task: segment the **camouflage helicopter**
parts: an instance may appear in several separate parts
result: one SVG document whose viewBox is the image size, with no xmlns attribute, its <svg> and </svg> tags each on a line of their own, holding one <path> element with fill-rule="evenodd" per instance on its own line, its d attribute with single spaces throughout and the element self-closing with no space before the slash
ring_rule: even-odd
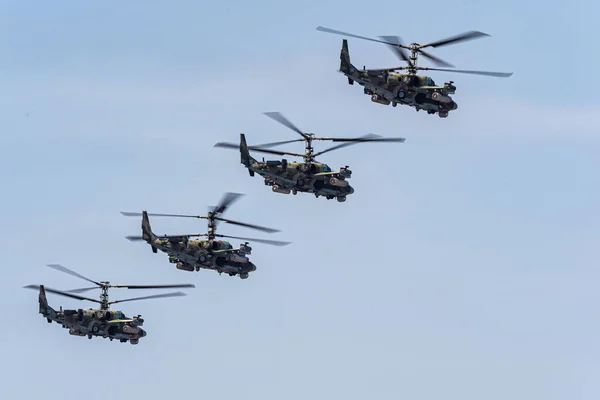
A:
<svg viewBox="0 0 600 400">
<path fill-rule="evenodd" d="M 339 171 L 334 171 L 326 164 L 316 161 L 316 157 L 331 151 L 359 143 L 370 142 L 404 142 L 405 138 L 383 138 L 378 135 L 370 134 L 357 138 L 342 138 L 316 137 L 311 133 L 304 133 L 281 114 L 277 112 L 269 112 L 264 114 L 299 134 L 302 138 L 298 139 L 252 146 L 248 146 L 244 134 L 240 134 L 240 144 L 218 142 L 213 147 L 239 149 L 241 154 L 241 163 L 248 169 L 249 175 L 253 176 L 257 173 L 264 177 L 264 185 L 271 186 L 273 192 L 296 195 L 297 192 L 312 193 L 317 197 L 324 196 L 329 200 L 335 198 L 340 202 L 345 202 L 347 195 L 354 193 L 354 189 L 349 184 L 347 180 L 351 177 L 352 172 L 348 166 L 341 167 Z M 303 162 L 289 162 L 285 159 L 260 162 L 250 156 L 249 150 L 270 154 L 289 155 L 303 158 Z M 305 142 L 305 154 L 266 149 L 266 148 L 301 141 Z M 316 140 L 326 140 L 336 142 L 346 142 L 315 153 L 311 143 Z"/>
<path fill-rule="evenodd" d="M 119 340 L 123 343 L 128 341 L 133 345 L 138 344 L 139 339 L 146 336 L 146 331 L 140 328 L 144 322 L 140 315 L 129 318 L 121 311 L 108 308 L 112 304 L 128 301 L 183 296 L 187 294 L 180 292 L 176 292 L 140 297 L 112 301 L 108 301 L 108 288 L 144 289 L 167 288 L 192 288 L 196 286 L 189 284 L 161 285 L 115 285 L 108 282 L 96 282 L 60 265 L 52 264 L 47 266 L 77 277 L 92 283 L 97 286 L 66 291 L 61 291 L 45 287 L 41 285 L 28 285 L 23 288 L 39 290 L 39 313 L 46 318 L 48 323 L 56 322 L 64 328 L 69 329 L 69 334 L 76 336 L 100 337 Z M 49 306 L 46 296 L 46 292 L 52 293 L 75 299 L 91 301 L 100 304 L 100 309 L 62 309 L 56 310 Z M 101 289 L 100 300 L 84 297 L 76 294 L 94 289 Z"/>
<path fill-rule="evenodd" d="M 250 272 L 256 271 L 256 267 L 248 258 L 252 250 L 247 241 L 236 249 L 228 242 L 223 240 L 215 240 L 216 237 L 238 239 L 279 246 L 284 246 L 292 243 L 277 241 L 215 234 L 217 221 L 222 221 L 230 224 L 237 225 L 270 233 L 279 232 L 278 230 L 231 220 L 219 217 L 228 207 L 242 195 L 237 193 L 226 193 L 218 205 L 210 210 L 207 216 L 194 215 L 166 214 L 126 212 L 120 212 L 126 216 L 142 216 L 142 236 L 127 236 L 126 238 L 132 241 L 146 241 L 151 247 L 154 254 L 159 250 L 168 254 L 170 263 L 175 263 L 177 269 L 188 271 L 204 269 L 214 270 L 221 274 L 225 272 L 232 276 L 238 275 L 242 279 L 247 279 Z M 204 234 L 169 235 L 158 236 L 152 232 L 149 221 L 149 216 L 197 218 L 208 220 L 208 232 Z M 208 240 L 188 239 L 191 237 L 206 237 Z"/>
<path fill-rule="evenodd" d="M 437 114 L 441 118 L 446 118 L 449 112 L 458 108 L 457 104 L 450 95 L 455 94 L 456 88 L 453 81 L 447 82 L 442 86 L 437 85 L 430 76 L 417 75 L 417 71 L 422 70 L 440 71 L 498 77 L 510 77 L 513 73 L 461 70 L 442 68 L 434 68 L 417 66 L 417 59 L 419 54 L 427 58 L 437 65 L 454 68 L 453 65 L 422 50 L 428 47 L 435 48 L 490 35 L 477 31 L 471 31 L 445 39 L 423 45 L 416 43 L 408 45 L 403 45 L 400 38 L 395 36 L 379 36 L 380 40 L 369 38 L 318 26 L 316 30 L 386 44 L 400 60 L 407 63 L 407 66 L 379 69 L 366 69 L 360 70 L 351 63 L 346 39 L 343 40 L 340 58 L 340 72 L 346 76 L 349 84 L 353 85 L 355 81 L 364 87 L 364 93 L 371 96 L 372 101 L 381 104 L 395 107 L 399 104 L 414 107 L 416 111 L 426 110 L 428 114 Z M 398 73 L 393 71 L 406 71 L 406 73 Z M 409 50 L 411 54 L 407 54 L 405 50 Z"/>
</svg>

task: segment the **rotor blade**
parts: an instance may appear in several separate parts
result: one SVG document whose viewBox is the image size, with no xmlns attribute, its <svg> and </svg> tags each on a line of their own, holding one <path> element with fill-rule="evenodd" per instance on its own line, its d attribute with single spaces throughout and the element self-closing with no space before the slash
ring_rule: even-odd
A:
<svg viewBox="0 0 600 400">
<path fill-rule="evenodd" d="M 49 264 L 48 267 L 52 268 L 71 275 L 87 281 L 95 284 L 99 286 L 103 286 L 101 284 L 88 278 L 69 269 L 63 266 L 56 264 Z"/>
<path fill-rule="evenodd" d="M 280 230 L 265 227 L 246 223 L 230 220 L 218 217 L 214 219 L 221 221 L 231 224 L 236 225 L 242 226 L 270 233 L 280 232 Z"/>
<path fill-rule="evenodd" d="M 219 203 L 213 210 L 213 212 L 218 213 L 223 213 L 228 207 L 229 206 L 236 201 L 241 197 L 245 195 L 239 193 L 235 193 L 229 192 L 224 194 Z"/>
<path fill-rule="evenodd" d="M 263 114 L 284 125 L 285 126 L 301 135 L 302 136 L 306 139 L 308 139 L 308 136 L 299 129 L 280 113 L 278 112 L 267 112 Z"/>
<path fill-rule="evenodd" d="M 125 238 L 131 241 L 142 241 L 144 240 L 142 236 L 126 236 Z"/>
<path fill-rule="evenodd" d="M 482 32 L 476 31 L 469 31 L 464 33 L 453 36 L 448 38 L 433 42 L 424 45 L 420 45 L 419 48 L 432 47 L 437 48 L 435 47 L 440 47 L 460 42 L 474 39 L 491 35 Z"/>
<path fill-rule="evenodd" d="M 170 217 L 176 217 L 197 218 L 206 218 L 205 216 L 195 215 L 170 214 L 154 213 L 148 213 L 148 216 Z M 132 212 L 122 212 L 120 213 L 126 216 L 142 216 L 142 213 Z"/>
<path fill-rule="evenodd" d="M 462 70 L 448 69 L 444 69 L 432 68 L 425 67 L 419 69 L 441 71 L 457 73 L 461 73 L 479 75 L 499 77 L 509 77 L 513 75 L 513 73 L 497 72 L 482 71 Z"/>
<path fill-rule="evenodd" d="M 91 302 L 101 303 L 101 301 L 81 296 L 66 292 L 62 291 L 60 291 L 46 287 L 44 287 L 45 291 L 47 292 L 56 294 L 75 299 L 82 300 L 93 301 Z M 23 287 L 25 288 L 37 290 L 41 289 L 39 285 L 30 285 Z"/>
<path fill-rule="evenodd" d="M 397 45 L 394 43 L 392 43 L 384 41 L 366 37 L 353 34 L 336 30 L 320 26 L 319 25 L 316 29 L 323 32 L 331 33 L 340 35 L 345 36 L 357 38 L 370 41 L 387 44 L 392 45 Z"/>
<path fill-rule="evenodd" d="M 426 52 L 422 50 L 419 50 L 419 53 L 425 57 L 429 59 L 437 65 L 446 67 L 450 67 L 452 68 L 455 66 L 445 61 Z"/>
<path fill-rule="evenodd" d="M 186 296 L 186 294 L 181 292 L 172 292 L 174 293 L 169 293 L 154 295 L 140 297 L 124 299 L 120 300 L 110 301 L 109 304 L 122 303 L 120 302 L 134 301 L 148 299 L 161 298 Z"/>
<path fill-rule="evenodd" d="M 315 157 L 331 151 L 346 147 L 352 145 L 360 143 L 369 142 L 403 142 L 406 140 L 403 138 L 375 138 L 369 137 L 372 135 L 367 135 L 361 138 L 334 140 L 335 141 L 344 141 L 348 143 L 343 143 L 329 148 L 320 152 L 314 154 Z M 377 136 L 376 134 L 372 136 Z"/>
<path fill-rule="evenodd" d="M 229 148 L 238 150 L 240 149 L 240 145 L 238 144 L 223 142 L 218 142 L 212 147 Z"/>
<path fill-rule="evenodd" d="M 273 147 L 285 144 L 304 141 L 304 139 L 296 139 L 294 140 L 282 141 L 262 144 L 249 146 L 250 150 L 254 149 L 261 148 Z"/>
<path fill-rule="evenodd" d="M 97 286 L 95 287 L 83 288 L 71 290 L 70 290 L 66 292 L 73 293 L 80 293 L 85 292 L 91 290 L 98 289 L 101 287 L 97 287 Z"/>
<path fill-rule="evenodd" d="M 382 39 L 390 43 L 395 43 L 389 45 L 390 49 L 396 54 L 398 58 L 406 62 L 410 65 L 412 65 L 412 62 L 403 48 L 400 37 L 394 36 L 378 36 Z"/>
<path fill-rule="evenodd" d="M 118 284 L 116 285 L 110 285 L 110 287 L 116 288 L 139 289 L 150 289 L 171 288 L 195 288 L 195 285 L 191 284 L 178 284 L 156 285 L 126 285 Z"/>
<path fill-rule="evenodd" d="M 252 238 L 241 237 L 224 235 L 216 235 L 214 236 L 227 238 L 238 239 L 253 242 L 262 243 L 277 246 L 284 246 L 289 244 L 292 242 L 286 242 L 269 240 Z"/>
<path fill-rule="evenodd" d="M 252 151 L 270 154 L 283 155 L 290 155 L 300 157 L 304 157 L 304 155 L 302 154 L 297 153 L 289 152 L 274 150 L 262 149 L 258 148 L 248 147 L 249 150 Z"/>
</svg>

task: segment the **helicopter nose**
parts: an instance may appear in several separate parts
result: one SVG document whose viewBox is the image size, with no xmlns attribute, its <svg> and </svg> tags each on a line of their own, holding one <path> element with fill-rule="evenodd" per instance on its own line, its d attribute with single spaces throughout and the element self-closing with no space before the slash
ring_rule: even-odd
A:
<svg viewBox="0 0 600 400">
<path fill-rule="evenodd" d="M 348 186 L 349 192 L 349 194 L 353 194 L 354 192 L 354 190 L 352 186 Z"/>
<path fill-rule="evenodd" d="M 139 331 L 139 336 L 141 337 L 145 337 L 147 335 L 146 331 L 140 328 Z"/>
<path fill-rule="evenodd" d="M 257 268 L 256 267 L 253 263 L 250 263 L 250 271 L 256 271 Z"/>
</svg>

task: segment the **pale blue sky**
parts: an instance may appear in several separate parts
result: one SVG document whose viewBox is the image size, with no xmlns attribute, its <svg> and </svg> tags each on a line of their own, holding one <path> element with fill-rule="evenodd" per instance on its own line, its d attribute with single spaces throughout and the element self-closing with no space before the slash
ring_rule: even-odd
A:
<svg viewBox="0 0 600 400">
<path fill-rule="evenodd" d="M 593 400 L 600 398 L 599 240 L 600 166 L 598 6 L 595 2 L 481 1 L 430 2 L 286 1 L 101 1 L 2 1 L 0 5 L 0 117 L 3 135 L 0 159 L 3 188 L 0 239 L 3 244 L 0 300 L 5 307 L 0 346 L 5 362 L 0 378 L 6 399 L 59 399 L 75 394 L 89 399 L 178 398 L 236 399 Z M 378 106 L 337 72 L 342 37 L 315 31 L 317 24 L 368 36 L 399 35 L 407 42 L 427 42 L 476 28 L 493 37 L 432 51 L 460 68 L 514 71 L 514 77 L 503 79 L 437 73 L 435 81 L 455 80 L 459 109 L 444 120 L 403 107 Z M 253 245 L 257 271 L 244 281 L 209 271 L 189 273 L 174 269 L 164 254 L 153 254 L 147 245 L 128 242 L 123 236 L 140 234 L 139 220 L 120 216 L 119 210 L 190 213 L 202 213 L 228 190 L 246 194 L 226 216 L 283 229 L 268 238 L 294 241 L 286 248 Z M 323 157 L 334 168 L 350 164 L 355 193 L 343 204 L 306 195 L 276 195 L 241 167 L 238 152 L 212 148 L 217 141 L 237 141 L 244 131 L 250 143 L 294 139 L 294 134 L 260 114 L 279 110 L 303 130 L 334 136 L 374 134 L 407 137 L 405 144 L 354 146 Z M 20 287 L 40 283 L 63 290 L 87 285 L 43 265 L 60 263 L 94 279 L 125 283 L 195 283 L 187 297 L 122 304 L 126 314 L 143 314 L 148 335 L 136 346 L 72 336 L 37 313 L 37 294 Z M 382 45 L 350 39 L 351 60 L 358 66 L 384 67 L 397 65 L 397 59 Z M 154 219 L 151 226 L 161 234 L 205 229 L 198 221 Z M 49 295 L 53 306 L 88 307 L 86 303 Z M 223 225 L 221 234 L 256 236 L 253 231 Z M 126 290 L 111 293 L 113 300 L 131 296 Z"/>
</svg>

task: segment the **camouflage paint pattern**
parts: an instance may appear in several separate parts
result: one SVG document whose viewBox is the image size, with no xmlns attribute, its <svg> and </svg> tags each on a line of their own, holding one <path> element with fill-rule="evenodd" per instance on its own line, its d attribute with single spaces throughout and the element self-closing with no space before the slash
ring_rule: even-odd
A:
<svg viewBox="0 0 600 400">
<path fill-rule="evenodd" d="M 455 93 L 456 89 L 452 82 L 447 82 L 442 86 L 438 86 L 431 77 L 399 73 L 395 72 L 358 70 L 350 61 L 347 40 L 344 38 L 340 56 L 340 70 L 348 79 L 348 83 L 352 85 L 356 82 L 364 88 L 364 93 L 371 96 L 371 101 L 385 105 L 407 105 L 418 110 L 426 110 L 428 114 L 437 114 L 442 118 L 447 117 L 449 112 L 458 108 L 457 103 L 453 101 L 450 95 Z"/>
<path fill-rule="evenodd" d="M 140 328 L 143 324 L 143 319 L 138 316 L 131 318 L 127 317 L 124 313 L 118 310 L 78 309 L 64 309 L 56 310 L 49 306 L 46 296 L 44 285 L 39 285 L 39 313 L 47 319 L 48 323 L 56 322 L 64 328 L 69 330 L 69 334 L 76 336 L 98 337 L 113 339 L 119 339 L 121 343 L 129 341 L 133 345 L 138 344 L 139 339 L 146 336 L 146 331 Z"/>
<path fill-rule="evenodd" d="M 160 237 L 154 234 L 151 229 L 147 212 L 144 210 L 142 218 L 142 239 L 151 245 L 154 254 L 159 250 L 169 255 L 169 262 L 175 264 L 177 269 L 188 271 L 198 271 L 203 268 L 216 271 L 220 274 L 224 272 L 232 276 L 238 275 L 242 279 L 248 278 L 250 272 L 256 271 L 256 266 L 247 258 L 251 253 L 251 247 L 246 244 L 241 244 L 237 250 L 228 241 L 220 240 L 208 240 L 190 239 L 186 236 L 164 236 Z"/>
<path fill-rule="evenodd" d="M 240 144 L 241 162 L 248 170 L 251 177 L 259 173 L 264 179 L 264 184 L 272 187 L 273 192 L 284 194 L 312 193 L 317 197 L 322 196 L 328 199 L 336 198 L 340 202 L 344 202 L 347 196 L 355 192 L 347 180 L 351 177 L 352 172 L 347 166 L 341 167 L 339 171 L 334 171 L 326 164 L 314 161 L 310 163 L 283 160 L 265 161 L 261 162 L 250 156 L 245 136 L 242 132 L 240 136 Z"/>
</svg>

